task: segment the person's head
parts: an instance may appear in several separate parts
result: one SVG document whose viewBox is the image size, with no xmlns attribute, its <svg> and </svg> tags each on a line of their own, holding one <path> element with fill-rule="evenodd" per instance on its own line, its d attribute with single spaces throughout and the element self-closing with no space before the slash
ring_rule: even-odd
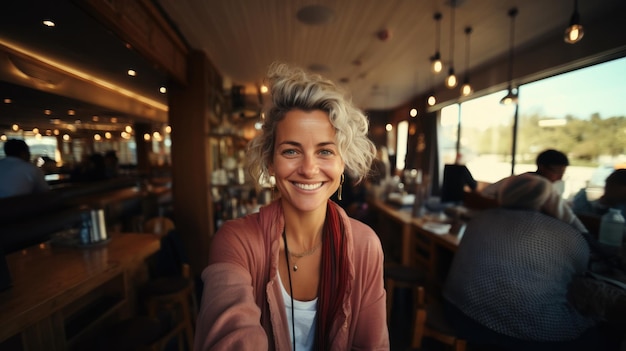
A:
<svg viewBox="0 0 626 351">
<path fill-rule="evenodd" d="M 538 211 L 547 200 L 552 190 L 552 184 L 546 178 L 531 174 L 522 174 L 507 178 L 504 182 L 498 193 L 498 201 L 501 207 L 516 209 L 531 210 Z"/>
<path fill-rule="evenodd" d="M 537 173 L 542 176 L 548 179 L 549 181 L 554 182 L 561 180 L 567 167 L 569 165 L 569 161 L 566 155 L 559 151 L 553 149 L 549 149 L 540 153 L 537 157 L 536 161 L 537 169 Z"/>
<path fill-rule="evenodd" d="M 606 178 L 605 185 L 604 193 L 602 197 L 602 201 L 609 206 L 613 206 L 622 204 L 626 204 L 626 169 L 618 169 L 613 172 Z"/>
<path fill-rule="evenodd" d="M 20 158 L 30 163 L 30 151 L 28 146 L 24 140 L 18 139 L 8 139 L 4 144 L 4 152 L 6 156 L 11 156 Z"/>
<path fill-rule="evenodd" d="M 282 64 L 275 63 L 270 66 L 268 75 L 271 97 L 271 105 L 266 113 L 261 133 L 250 142 L 248 150 L 249 171 L 255 180 L 274 175 L 277 186 L 283 196 L 289 194 L 298 195 L 324 194 L 327 200 L 337 189 L 341 182 L 341 174 L 345 171 L 358 181 L 362 180 L 368 173 L 376 152 L 375 146 L 367 137 L 369 124 L 365 115 L 352 104 L 343 91 L 332 82 L 316 74 L 310 74 L 301 69 Z"/>
</svg>

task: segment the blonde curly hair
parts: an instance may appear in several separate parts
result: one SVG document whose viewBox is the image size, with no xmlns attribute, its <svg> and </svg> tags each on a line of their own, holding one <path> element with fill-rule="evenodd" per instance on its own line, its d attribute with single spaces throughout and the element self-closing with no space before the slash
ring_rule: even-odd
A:
<svg viewBox="0 0 626 351">
<path fill-rule="evenodd" d="M 336 132 L 336 140 L 340 155 L 344 162 L 348 174 L 358 182 L 362 181 L 370 171 L 371 164 L 376 154 L 376 147 L 368 137 L 369 121 L 362 111 L 355 107 L 344 91 L 329 80 L 317 74 L 310 74 L 300 68 L 290 66 L 284 63 L 272 63 L 269 68 L 267 76 L 270 88 L 271 104 L 266 112 L 261 132 L 248 144 L 248 166 L 250 174 L 254 179 L 264 182 L 269 179 L 269 167 L 272 163 L 275 141 L 276 127 L 289 111 L 296 109 L 307 111 L 321 110 L 327 113 L 330 121 Z"/>
</svg>

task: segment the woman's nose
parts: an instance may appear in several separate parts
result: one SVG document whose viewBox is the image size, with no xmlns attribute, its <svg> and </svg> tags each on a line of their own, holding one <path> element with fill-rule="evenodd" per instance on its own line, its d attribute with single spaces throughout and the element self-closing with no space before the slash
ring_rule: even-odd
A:
<svg viewBox="0 0 626 351">
<path fill-rule="evenodd" d="M 319 170 L 319 166 L 317 161 L 315 157 L 313 156 L 305 156 L 300 167 L 300 173 L 307 177 L 311 177 L 317 174 Z"/>
</svg>

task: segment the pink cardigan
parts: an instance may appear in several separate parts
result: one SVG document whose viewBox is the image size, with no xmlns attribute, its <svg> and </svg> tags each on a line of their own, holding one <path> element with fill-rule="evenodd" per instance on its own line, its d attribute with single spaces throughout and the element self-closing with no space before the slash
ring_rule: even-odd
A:
<svg viewBox="0 0 626 351">
<path fill-rule="evenodd" d="M 277 274 L 280 241 L 284 223 L 281 201 L 274 201 L 256 213 L 236 220 L 226 222 L 214 237 L 211 247 L 209 264 L 202 274 L 204 289 L 196 330 L 194 350 L 292 350 L 286 314 Z M 329 337 L 332 341 L 332 350 L 389 350 L 389 341 L 386 317 L 386 298 L 383 282 L 383 254 L 380 242 L 373 230 L 364 224 L 347 216 L 345 212 L 339 208 L 346 232 L 348 247 L 348 263 L 350 267 L 350 278 L 343 304 L 343 313 L 334 323 Z"/>
</svg>

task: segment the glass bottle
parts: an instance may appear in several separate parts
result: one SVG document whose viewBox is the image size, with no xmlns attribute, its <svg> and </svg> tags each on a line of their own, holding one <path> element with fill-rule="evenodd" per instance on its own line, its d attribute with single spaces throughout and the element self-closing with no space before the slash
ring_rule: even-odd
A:
<svg viewBox="0 0 626 351">
<path fill-rule="evenodd" d="M 610 208 L 608 212 L 604 215 L 602 217 L 599 230 L 599 242 L 603 244 L 619 248 L 622 246 L 623 232 L 624 232 L 625 220 L 621 213 L 620 209 Z"/>
</svg>

